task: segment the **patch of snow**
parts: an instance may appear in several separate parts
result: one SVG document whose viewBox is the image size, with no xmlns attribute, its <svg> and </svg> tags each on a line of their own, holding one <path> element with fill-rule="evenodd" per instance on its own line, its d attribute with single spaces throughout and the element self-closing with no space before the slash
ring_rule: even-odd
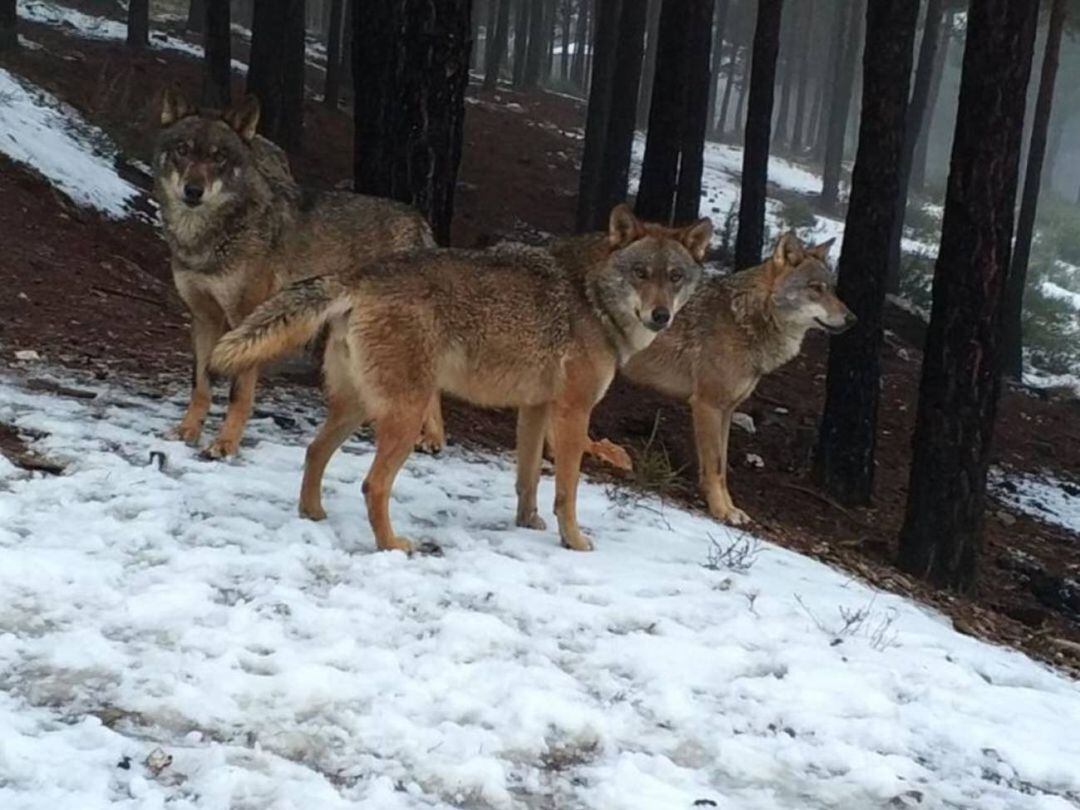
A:
<svg viewBox="0 0 1080 810">
<path fill-rule="evenodd" d="M 141 192 L 117 174 L 114 165 L 116 151 L 105 134 L 85 121 L 77 111 L 35 86 L 0 68 L 0 150 L 13 160 L 28 165 L 43 175 L 78 204 L 94 207 L 115 218 L 124 218 L 130 214 L 130 204 Z"/>
<path fill-rule="evenodd" d="M 1061 480 L 1048 471 L 1037 474 L 1004 471 L 996 469 L 991 472 L 991 481 L 994 493 L 998 499 L 1012 508 L 1050 523 L 1054 523 L 1080 535 L 1080 484 Z"/>
<path fill-rule="evenodd" d="M 1068 302 L 1075 310 L 1080 311 L 1080 294 L 1072 291 L 1052 281 L 1047 280 L 1043 280 L 1040 286 L 1040 289 L 1044 295 L 1051 298 Z"/>
<path fill-rule="evenodd" d="M 515 529 L 512 461 L 451 448 L 437 459 L 413 455 L 398 478 L 391 507 L 401 532 L 442 546 L 442 558 L 373 552 L 359 485 L 372 456 L 369 442 L 351 439 L 329 466 L 325 484 L 329 520 L 316 524 L 298 519 L 295 508 L 310 411 L 267 396 L 259 404 L 270 412 L 288 408 L 305 428 L 291 432 L 256 418 L 238 461 L 202 462 L 191 448 L 159 438 L 181 416 L 181 398 L 150 401 L 118 387 L 101 387 L 95 400 L 72 400 L 26 389 L 0 376 L 0 420 L 40 438 L 34 449 L 69 466 L 61 477 L 0 467 L 0 806 L 27 809 L 131 807 L 420 810 L 461 807 L 649 810 L 689 807 L 702 798 L 728 810 L 896 807 L 918 792 L 923 806 L 1015 810 L 1073 807 L 1080 792 L 1080 686 L 1020 654 L 956 633 L 940 615 L 900 597 L 878 593 L 815 561 L 768 544 L 749 570 L 709 570 L 710 549 L 753 539 L 695 514 L 583 481 L 578 509 L 599 550 L 582 556 L 559 548 L 554 532 Z M 142 763 L 158 746 L 174 760 L 156 776 Z M 846 632 L 837 609 L 866 609 L 864 624 Z M 551 504 L 553 483 L 543 479 L 540 502 Z"/>
</svg>

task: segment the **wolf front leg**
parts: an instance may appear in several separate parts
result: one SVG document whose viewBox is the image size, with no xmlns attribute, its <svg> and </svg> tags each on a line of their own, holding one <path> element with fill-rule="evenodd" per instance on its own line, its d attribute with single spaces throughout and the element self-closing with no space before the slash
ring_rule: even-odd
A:
<svg viewBox="0 0 1080 810">
<path fill-rule="evenodd" d="M 200 437 L 204 421 L 212 402 L 211 380 L 207 368 L 210 356 L 215 345 L 225 330 L 225 322 L 224 315 L 198 311 L 192 307 L 192 323 L 191 330 L 193 354 L 193 369 L 191 394 L 188 407 L 179 425 L 170 431 L 170 436 L 184 441 L 190 444 L 196 444 Z"/>
<path fill-rule="evenodd" d="M 543 530 L 547 527 L 537 510 L 537 490 L 542 460 L 542 451 L 549 420 L 550 405 L 546 403 L 538 406 L 524 406 L 518 409 L 517 432 L 517 477 L 516 488 L 518 499 L 516 525 L 521 527 Z"/>
<path fill-rule="evenodd" d="M 208 458 L 220 459 L 236 453 L 246 425 L 252 411 L 255 389 L 258 376 L 258 367 L 242 371 L 232 382 L 229 395 L 229 404 L 226 417 L 215 440 L 202 452 Z"/>
<path fill-rule="evenodd" d="M 576 510 L 577 493 L 582 455 L 588 444 L 588 424 L 591 407 L 561 403 L 556 406 L 553 427 L 555 466 L 555 496 L 554 509 L 558 522 L 561 542 L 567 548 L 579 551 L 591 551 L 594 545 L 580 530 L 577 519 Z"/>
<path fill-rule="evenodd" d="M 733 504 L 727 485 L 727 466 L 728 444 L 732 416 L 735 406 L 731 403 L 714 403 L 703 397 L 695 395 L 691 403 L 699 467 L 699 481 L 702 493 L 707 501 L 710 514 L 716 519 L 734 525 L 741 525 L 750 521 L 749 516 Z"/>
</svg>

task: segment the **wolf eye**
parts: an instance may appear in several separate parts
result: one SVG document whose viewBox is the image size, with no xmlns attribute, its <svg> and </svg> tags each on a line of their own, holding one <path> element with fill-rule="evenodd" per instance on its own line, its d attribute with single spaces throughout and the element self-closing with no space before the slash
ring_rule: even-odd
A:
<svg viewBox="0 0 1080 810">
<path fill-rule="evenodd" d="M 672 270 L 669 274 L 669 278 L 672 283 L 678 283 L 682 281 L 684 277 L 684 273 L 680 270 Z"/>
<path fill-rule="evenodd" d="M 175 152 L 178 156 L 182 157 L 187 155 L 189 151 L 189 144 L 186 142 L 180 142 L 175 148 Z"/>
<path fill-rule="evenodd" d="M 819 281 L 815 281 L 808 284 L 809 289 L 817 293 L 823 293 L 827 290 L 825 284 Z"/>
<path fill-rule="evenodd" d="M 647 279 L 649 275 L 649 271 L 648 268 L 642 265 L 640 265 L 634 268 L 634 273 L 637 278 L 641 280 Z"/>
</svg>

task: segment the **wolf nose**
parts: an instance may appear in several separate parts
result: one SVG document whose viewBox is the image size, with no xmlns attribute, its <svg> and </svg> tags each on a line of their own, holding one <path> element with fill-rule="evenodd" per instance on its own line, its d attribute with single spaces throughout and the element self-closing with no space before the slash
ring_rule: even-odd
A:
<svg viewBox="0 0 1080 810">
<path fill-rule="evenodd" d="M 652 320 L 655 325 L 662 328 L 666 326 L 671 321 L 671 313 L 667 308 L 661 307 L 656 307 L 652 313 Z"/>
<path fill-rule="evenodd" d="M 845 314 L 844 325 L 845 328 L 849 328 L 855 325 L 858 321 L 857 316 L 853 313 L 849 311 Z"/>
<path fill-rule="evenodd" d="M 184 201 L 190 204 L 196 204 L 200 202 L 204 193 L 204 189 L 200 186 L 191 184 L 187 184 L 183 187 Z"/>
</svg>

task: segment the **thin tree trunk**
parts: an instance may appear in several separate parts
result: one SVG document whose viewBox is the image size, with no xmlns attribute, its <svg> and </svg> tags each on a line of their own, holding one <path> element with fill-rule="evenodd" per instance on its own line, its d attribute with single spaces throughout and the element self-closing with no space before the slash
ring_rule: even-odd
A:
<svg viewBox="0 0 1080 810">
<path fill-rule="evenodd" d="M 546 52 L 545 31 L 545 3 L 541 0 L 530 0 L 528 45 L 526 51 L 525 66 L 522 86 L 527 89 L 534 89 L 539 86 L 543 72 L 544 57 Z"/>
<path fill-rule="evenodd" d="M 733 92 L 735 67 L 737 48 L 733 44 L 732 51 L 732 55 L 728 62 L 728 67 L 727 74 L 725 78 L 725 88 L 716 125 L 716 131 L 721 138 L 725 137 L 727 132 L 727 122 L 731 97 Z"/>
<path fill-rule="evenodd" d="M 482 0 L 473 0 L 473 5 L 470 14 L 470 68 L 476 67 L 476 61 L 480 52 L 479 43 L 480 20 L 482 16 L 479 7 Z M 485 36 L 490 36 L 490 26 L 485 31 Z"/>
<path fill-rule="evenodd" d="M 572 27 L 572 5 L 568 0 L 564 0 L 560 5 L 562 21 L 560 64 L 560 79 L 565 82 L 569 80 L 570 74 L 570 66 Z"/>
<path fill-rule="evenodd" d="M 775 85 L 775 76 L 782 17 L 782 0 L 759 0 L 754 35 L 750 86 L 746 95 L 750 95 L 749 110 L 745 131 L 738 229 L 735 245 L 735 270 L 741 270 L 760 264 L 764 236 L 766 187 Z"/>
<path fill-rule="evenodd" d="M 508 41 L 510 9 L 511 0 L 492 0 L 498 3 L 498 12 L 496 24 L 493 35 L 489 39 L 485 55 L 483 90 L 492 91 L 496 89 L 500 70 L 505 57 Z"/>
<path fill-rule="evenodd" d="M 353 40 L 355 28 L 356 0 L 345 0 L 345 15 L 342 40 L 343 82 L 342 82 L 345 92 L 351 95 L 354 89 L 353 80 Z"/>
<path fill-rule="evenodd" d="M 662 0 L 648 0 L 646 24 L 646 38 L 645 51 L 637 105 L 638 126 L 643 126 L 647 125 L 651 102 L 651 97 L 655 72 L 659 23 Z"/>
<path fill-rule="evenodd" d="M 855 11 L 853 4 L 856 0 L 834 0 L 831 29 L 833 34 L 829 51 L 828 70 L 820 86 L 822 95 L 814 138 L 813 146 L 815 159 L 823 162 L 828 138 L 828 129 L 832 114 L 832 109 L 843 74 L 843 58 L 850 36 L 852 18 Z"/>
<path fill-rule="evenodd" d="M 14 49 L 18 47 L 17 19 L 17 0 L 0 0 L 0 52 Z"/>
<path fill-rule="evenodd" d="M 230 7 L 228 3 L 211 3 L 207 8 L 204 38 L 205 70 L 201 98 L 202 105 L 213 108 L 224 109 L 231 103 L 231 47 L 232 35 L 230 21 Z"/>
<path fill-rule="evenodd" d="M 354 150 L 356 191 L 386 197 L 414 205 L 427 217 L 440 244 L 449 243 L 457 172 L 461 154 L 465 90 L 468 82 L 470 41 L 470 0 L 432 0 L 416 6 L 396 0 L 366 0 L 362 12 L 355 15 L 354 81 L 356 89 Z"/>
<path fill-rule="evenodd" d="M 967 35 L 940 248 L 935 268 L 931 319 L 926 336 L 906 512 L 899 545 L 899 566 L 939 587 L 968 592 L 975 584 L 982 533 L 987 470 L 1000 388 L 1000 334 L 1003 291 L 1008 271 L 1026 90 L 1031 69 L 1038 5 L 1034 0 L 981 0 L 970 5 L 967 18 Z"/>
<path fill-rule="evenodd" d="M 900 281 L 901 243 L 906 211 L 910 178 L 916 144 L 926 116 L 935 57 L 941 43 L 941 28 L 944 16 L 944 0 L 928 0 L 925 20 L 910 104 L 908 108 L 903 147 L 900 160 L 899 187 L 897 198 L 897 212 L 889 239 L 889 254 L 886 283 L 888 292 L 899 293 Z"/>
<path fill-rule="evenodd" d="M 1023 304 L 1035 220 L 1046 152 L 1055 83 L 1058 69 L 1061 40 L 1067 12 L 1066 0 L 1052 0 L 1050 17 L 1031 134 L 1031 138 L 1011 264 L 1005 292 L 1002 342 L 1003 372 L 1015 380 L 1021 379 L 1023 370 L 1022 341 L 1022 326 Z"/>
<path fill-rule="evenodd" d="M 339 104 L 343 66 L 342 55 L 342 41 L 345 16 L 344 12 L 345 0 L 331 0 L 330 5 L 326 71 L 324 90 L 324 105 L 332 110 L 337 110 Z"/>
<path fill-rule="evenodd" d="M 710 54 L 712 42 L 712 25 L 714 14 L 714 0 L 691 3 L 687 20 L 685 59 L 686 63 L 685 112 L 680 148 L 679 170 L 673 214 L 673 222 L 678 225 L 691 223 L 699 218 L 705 137 L 708 120 L 708 100 L 710 73 Z"/>
<path fill-rule="evenodd" d="M 277 143 L 289 152 L 298 152 L 301 146 L 303 118 L 303 94 L 305 74 L 305 0 L 257 0 L 254 13 L 247 92 L 259 99 L 261 106 L 259 132 Z"/>
<path fill-rule="evenodd" d="M 751 48 L 742 48 L 743 57 L 740 61 L 741 67 L 737 103 L 735 113 L 734 128 L 739 137 L 740 142 L 743 142 L 746 121 L 745 114 L 750 91 L 752 64 Z"/>
<path fill-rule="evenodd" d="M 852 178 L 851 195 L 839 264 L 838 295 L 859 319 L 852 330 L 830 342 L 825 406 L 814 459 L 816 480 L 835 498 L 843 504 L 869 504 L 872 495 L 875 467 L 876 428 L 880 385 L 880 355 L 888 246 L 900 183 L 900 157 L 903 146 L 918 10 L 918 4 L 908 0 L 870 0 L 867 10 L 862 109 L 857 155 Z"/>
<path fill-rule="evenodd" d="M 847 30 L 849 34 L 843 56 L 840 76 L 833 95 L 834 102 L 830 107 L 823 173 L 823 182 L 820 200 L 823 207 L 828 210 L 834 210 L 838 203 L 844 148 L 858 53 L 862 38 L 862 26 L 866 6 L 864 0 L 853 0 Z"/>
<path fill-rule="evenodd" d="M 717 130 L 717 98 L 719 91 L 719 80 L 722 68 L 723 50 L 726 22 L 730 0 L 716 0 L 713 31 L 713 41 L 710 59 L 710 73 L 706 132 L 710 135 L 715 135 Z"/>
<path fill-rule="evenodd" d="M 204 33 L 206 21 L 207 0 L 190 0 L 186 25 L 186 30 L 193 33 Z"/>
<path fill-rule="evenodd" d="M 810 32 L 814 18 L 814 0 L 805 0 L 799 7 L 805 9 L 804 21 L 810 23 L 799 27 L 801 34 L 797 38 L 799 45 L 798 72 L 798 86 L 796 92 L 795 116 L 792 127 L 789 148 L 792 153 L 798 155 L 803 149 L 803 135 L 807 105 L 807 98 L 809 90 L 809 63 L 811 37 Z"/>
<path fill-rule="evenodd" d="M 571 67 L 571 80 L 578 88 L 583 90 L 585 86 L 586 65 L 588 58 L 587 52 L 588 48 L 588 27 L 590 11 L 592 4 L 591 0 L 579 0 L 575 39 L 575 50 Z"/>
<path fill-rule="evenodd" d="M 514 38 L 512 84 L 515 88 L 519 88 L 523 85 L 527 59 L 528 36 L 529 30 L 529 0 L 518 0 L 515 8 L 514 25 Z"/>
<path fill-rule="evenodd" d="M 785 15 L 781 27 L 780 46 L 779 53 L 782 57 L 782 66 L 780 103 L 774 126 L 773 137 L 777 145 L 784 147 L 790 142 L 790 112 L 792 91 L 795 77 L 795 61 L 793 57 L 794 46 L 797 35 L 797 23 L 801 22 L 801 14 L 805 4 L 798 4 Z"/>
<path fill-rule="evenodd" d="M 149 43 L 149 0 L 130 0 L 128 7 L 127 26 L 127 37 L 126 42 L 128 46 L 136 48 L 146 47 Z"/>
<path fill-rule="evenodd" d="M 909 191 L 921 192 L 925 189 L 928 159 L 929 143 L 942 81 L 950 45 L 952 41 L 951 33 L 952 27 L 952 12 L 946 12 L 942 29 L 940 45 L 936 51 L 925 115 L 915 147 L 909 179 Z"/>
</svg>

